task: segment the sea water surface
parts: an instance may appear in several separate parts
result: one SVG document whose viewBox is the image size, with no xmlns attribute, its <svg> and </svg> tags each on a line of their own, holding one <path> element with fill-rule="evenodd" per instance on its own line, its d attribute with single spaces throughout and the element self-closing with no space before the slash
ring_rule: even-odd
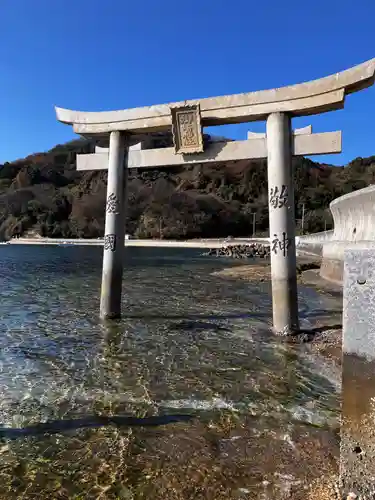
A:
<svg viewBox="0 0 375 500">
<path fill-rule="evenodd" d="M 228 459 L 237 467 L 244 458 L 236 458 L 237 451 L 221 449 L 226 440 L 239 439 L 238 428 L 249 429 L 249 417 L 259 439 L 282 439 L 293 451 L 292 426 L 337 427 L 339 413 L 338 386 L 304 350 L 285 345 L 270 333 L 271 311 L 270 282 L 254 283 L 224 279 L 211 273 L 234 263 L 202 256 L 200 249 L 126 248 L 123 288 L 123 319 L 112 323 L 101 323 L 98 318 L 100 293 L 102 249 L 98 247 L 17 245 L 0 247 L 0 426 L 6 429 L 29 428 L 43 422 L 80 420 L 84 427 L 52 434 L 13 436 L 0 428 L 0 498 L 219 498 L 254 491 L 261 479 L 267 487 L 267 470 L 254 471 L 248 463 L 246 475 L 234 471 L 230 478 L 213 472 Z M 149 429 L 115 426 L 91 428 L 89 423 L 92 416 L 172 416 L 176 414 L 192 415 L 193 422 L 177 423 Z M 306 321 L 327 314 L 324 300 L 314 291 L 302 287 L 299 291 L 301 317 Z M 187 478 L 192 470 L 205 470 L 204 479 L 189 479 L 189 485 L 198 483 L 189 494 L 175 474 L 177 468 Z M 218 443 L 218 452 L 206 451 L 213 442 Z M 246 451 L 246 460 L 250 460 L 252 452 Z"/>
</svg>

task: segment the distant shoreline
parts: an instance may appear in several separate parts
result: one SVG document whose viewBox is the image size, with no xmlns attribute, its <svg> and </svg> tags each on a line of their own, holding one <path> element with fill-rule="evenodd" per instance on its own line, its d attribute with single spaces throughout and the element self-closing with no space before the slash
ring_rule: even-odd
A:
<svg viewBox="0 0 375 500">
<path fill-rule="evenodd" d="M 186 240 L 182 241 L 174 240 L 134 239 L 125 240 L 125 246 L 134 247 L 149 247 L 172 248 L 221 248 L 226 246 L 248 244 L 258 242 L 266 243 L 268 238 L 250 238 L 246 239 L 234 239 L 230 240 L 222 239 L 216 239 Z M 14 238 L 8 242 L 13 245 L 43 245 L 76 246 L 103 246 L 103 239 L 75 239 L 53 238 Z"/>
</svg>

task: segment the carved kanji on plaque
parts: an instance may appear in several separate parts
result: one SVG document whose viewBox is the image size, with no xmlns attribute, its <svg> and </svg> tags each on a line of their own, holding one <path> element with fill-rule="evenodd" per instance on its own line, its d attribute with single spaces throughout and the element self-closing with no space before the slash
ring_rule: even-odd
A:
<svg viewBox="0 0 375 500">
<path fill-rule="evenodd" d="M 176 108 L 171 108 L 172 120 L 172 128 L 174 144 L 176 153 L 181 153 L 183 154 L 203 152 L 203 139 L 199 104 L 195 105 L 187 106 Z"/>
</svg>

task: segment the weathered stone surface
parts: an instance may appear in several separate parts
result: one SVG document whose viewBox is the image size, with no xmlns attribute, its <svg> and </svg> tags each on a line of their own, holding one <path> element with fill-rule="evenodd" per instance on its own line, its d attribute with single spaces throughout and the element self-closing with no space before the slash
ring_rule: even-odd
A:
<svg viewBox="0 0 375 500">
<path fill-rule="evenodd" d="M 203 139 L 199 104 L 192 106 L 184 106 L 175 108 L 171 108 L 173 140 L 174 140 L 175 152 L 181 154 L 186 154 L 199 153 L 203 151 Z"/>
<path fill-rule="evenodd" d="M 343 280 L 344 262 L 344 256 L 346 251 L 353 250 L 370 250 L 375 251 L 375 240 L 363 240 L 357 241 L 349 240 L 341 240 L 339 241 L 332 239 L 333 240 L 324 242 L 322 253 L 322 264 L 320 274 L 322 277 L 330 281 L 342 284 Z"/>
<path fill-rule="evenodd" d="M 268 196 L 269 218 L 269 229 L 271 249 L 271 269 L 273 316 L 273 326 L 275 333 L 282 334 L 292 333 L 299 328 L 298 315 L 298 303 L 296 269 L 295 219 L 294 194 L 291 142 L 295 139 L 305 136 L 292 136 L 291 121 L 290 117 L 283 113 L 275 113 L 268 116 L 266 127 L 268 154 L 267 160 L 268 166 Z M 311 134 L 304 137 L 312 137 Z"/>
<path fill-rule="evenodd" d="M 104 249 L 103 256 L 102 279 L 100 310 L 100 317 L 103 319 L 113 319 L 121 316 L 121 298 L 122 290 L 123 258 L 125 233 L 126 207 L 124 196 L 126 196 L 127 178 L 127 169 L 123 168 L 126 160 L 126 138 L 124 134 L 120 132 L 112 132 L 110 138 L 109 161 L 106 205 L 105 234 L 103 244 Z"/>
<path fill-rule="evenodd" d="M 370 361 L 375 361 L 375 250 L 350 250 L 345 252 L 345 264 L 344 299 L 343 304 L 344 308 L 343 319 L 344 330 L 343 349 L 346 354 L 355 354 L 363 357 Z"/>
<path fill-rule="evenodd" d="M 202 126 L 210 126 L 264 120 L 270 114 L 276 112 L 285 112 L 293 116 L 300 116 L 316 114 L 344 108 L 345 89 L 341 89 L 320 95 L 282 101 L 263 102 L 252 104 L 244 104 L 232 107 L 218 107 L 201 111 Z M 107 134 L 114 130 L 130 131 L 138 133 L 170 129 L 172 125 L 171 114 L 165 114 L 165 109 L 182 103 L 174 103 L 169 105 L 154 106 L 161 109 L 161 114 L 119 121 L 99 123 L 72 123 L 74 132 L 81 135 Z M 195 105 L 203 103 L 197 100 L 195 101 L 186 101 L 186 104 Z"/>
<path fill-rule="evenodd" d="M 375 185 L 371 185 L 365 188 L 351 192 L 333 200 L 330 205 L 330 209 L 334 219 L 334 227 L 335 227 L 333 239 L 338 241 L 343 240 L 348 241 L 375 240 L 374 208 L 375 204 Z"/>
<path fill-rule="evenodd" d="M 331 132 L 311 134 L 300 134 L 292 136 L 292 155 L 297 156 L 321 154 L 320 151 L 325 151 L 331 153 L 339 153 L 342 149 L 342 137 L 341 130 L 337 132 Z"/>
<path fill-rule="evenodd" d="M 375 66 L 375 58 L 364 63 L 339 73 L 323 78 L 300 84 L 274 89 L 241 94 L 195 100 L 108 112 L 80 112 L 56 107 L 57 119 L 62 122 L 73 125 L 75 132 L 81 134 L 87 134 L 108 133 L 113 130 L 151 131 L 171 127 L 170 106 L 184 106 L 200 104 L 202 121 L 203 125 L 218 125 L 228 123 L 237 123 L 265 119 L 268 114 L 276 112 L 287 112 L 297 116 L 337 109 L 343 106 L 345 95 L 362 89 L 374 83 Z"/>
<path fill-rule="evenodd" d="M 342 394 L 342 413 L 340 469 L 343 491 L 346 495 L 352 492 L 365 498 L 374 498 L 375 492 L 375 252 L 370 250 L 350 250 L 345 253 L 344 282 L 343 335 Z"/>
<path fill-rule="evenodd" d="M 255 138 L 244 141 L 237 141 L 215 142 L 208 144 L 204 152 L 186 156 L 182 154 L 176 154 L 174 148 L 143 149 L 129 149 L 128 168 L 144 168 L 170 166 L 197 163 L 220 162 L 248 159 L 258 159 L 267 157 L 267 144 L 265 138 Z M 292 154 L 298 156 L 320 154 L 337 153 L 341 152 L 341 131 L 295 136 L 292 145 Z M 108 168 L 108 153 L 100 153 L 77 155 L 77 170 L 104 170 Z"/>
<path fill-rule="evenodd" d="M 337 198 L 331 202 L 330 208 L 334 221 L 334 231 L 330 241 L 324 242 L 322 254 L 323 258 L 322 264 L 321 276 L 332 281 L 342 282 L 343 276 L 344 252 L 350 249 L 375 249 L 375 219 L 374 215 L 375 197 L 375 185 L 371 185 L 366 188 L 354 191 Z"/>
</svg>

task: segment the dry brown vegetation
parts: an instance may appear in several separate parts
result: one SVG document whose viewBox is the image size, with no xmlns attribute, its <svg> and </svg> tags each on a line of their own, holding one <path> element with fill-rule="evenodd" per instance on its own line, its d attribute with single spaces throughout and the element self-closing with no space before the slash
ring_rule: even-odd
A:
<svg viewBox="0 0 375 500">
<path fill-rule="evenodd" d="M 208 165 L 198 165 L 186 168 L 143 169 L 131 172 L 129 183 L 129 206 L 127 220 L 127 232 L 142 237 L 183 238 L 241 236 L 252 234 L 252 218 L 250 214 L 255 212 L 257 235 L 268 230 L 268 219 L 266 160 L 230 162 L 226 166 Z M 46 153 L 39 153 L 17 161 L 0 165 L 0 238 L 9 238 L 17 234 L 23 234 L 32 228 L 43 235 L 58 237 L 96 237 L 104 235 L 104 206 L 106 194 L 106 172 L 90 172 L 80 173 L 76 171 L 76 154 L 91 152 L 94 145 L 89 141 L 81 139 L 57 146 Z M 330 201 L 340 195 L 366 186 L 375 181 L 375 156 L 366 159 L 358 158 L 344 168 L 319 164 L 304 158 L 294 158 L 294 183 L 296 190 L 296 217 L 300 220 L 303 203 L 305 206 L 305 229 L 312 232 L 332 227 L 332 222 L 328 207 Z"/>
</svg>

